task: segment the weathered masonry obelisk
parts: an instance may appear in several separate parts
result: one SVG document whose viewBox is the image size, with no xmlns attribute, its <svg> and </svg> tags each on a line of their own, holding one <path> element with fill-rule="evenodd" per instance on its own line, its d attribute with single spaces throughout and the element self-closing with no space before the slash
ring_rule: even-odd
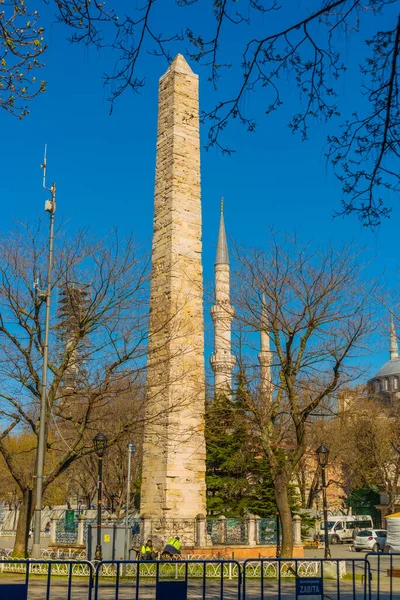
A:
<svg viewBox="0 0 400 600">
<path fill-rule="evenodd" d="M 198 79 L 182 56 L 178 54 L 159 83 L 159 101 L 154 222 L 152 261 L 146 417 L 143 456 L 143 474 L 141 494 L 141 514 L 152 518 L 152 534 L 157 533 L 162 537 L 171 534 L 171 519 L 191 519 L 206 512 L 204 416 L 205 398 L 203 296 L 201 243 L 200 156 L 198 92 Z M 175 522 L 173 534 L 180 534 L 179 527 Z"/>
</svg>

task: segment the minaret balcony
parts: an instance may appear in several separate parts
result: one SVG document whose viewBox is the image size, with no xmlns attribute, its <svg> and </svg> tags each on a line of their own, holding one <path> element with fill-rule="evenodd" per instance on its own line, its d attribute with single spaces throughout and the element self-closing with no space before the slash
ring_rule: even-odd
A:
<svg viewBox="0 0 400 600">
<path fill-rule="evenodd" d="M 234 367 L 236 360 L 234 356 L 228 354 L 224 355 L 218 354 L 213 354 L 210 358 L 210 363 L 212 368 L 214 372 L 218 372 L 223 373 L 221 372 L 231 373 Z"/>
<path fill-rule="evenodd" d="M 212 318 L 214 322 L 219 319 L 221 320 L 232 321 L 234 314 L 234 308 L 228 303 L 220 303 L 212 306 L 210 311 Z"/>
</svg>

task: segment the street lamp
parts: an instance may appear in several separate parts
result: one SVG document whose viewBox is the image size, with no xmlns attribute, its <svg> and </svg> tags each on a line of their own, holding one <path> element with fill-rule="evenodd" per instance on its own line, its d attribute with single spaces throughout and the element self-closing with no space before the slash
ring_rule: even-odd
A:
<svg viewBox="0 0 400 600">
<path fill-rule="evenodd" d="M 329 545 L 328 524 L 327 502 L 326 491 L 326 468 L 328 463 L 329 455 L 329 450 L 322 444 L 316 451 L 317 454 L 319 467 L 321 468 L 322 478 L 322 485 L 323 507 L 324 528 L 325 548 L 324 555 L 326 559 L 330 559 L 331 557 Z"/>
<path fill-rule="evenodd" d="M 129 559 L 129 536 L 128 532 L 129 522 L 129 506 L 130 494 L 131 472 L 131 457 L 135 454 L 136 446 L 135 442 L 130 442 L 128 445 L 128 459 L 127 482 L 126 509 L 125 522 L 125 538 L 124 559 L 127 560 Z"/>
<path fill-rule="evenodd" d="M 94 448 L 98 458 L 98 496 L 97 519 L 97 541 L 95 555 L 95 560 L 102 561 L 101 531 L 102 517 L 102 477 L 103 465 L 102 460 L 107 448 L 108 439 L 103 433 L 99 432 L 93 439 Z"/>
<path fill-rule="evenodd" d="M 52 277 L 53 253 L 54 231 L 54 225 L 56 205 L 56 185 L 54 182 L 51 188 L 46 187 L 46 174 L 47 170 L 46 145 L 43 166 L 43 188 L 51 193 L 51 199 L 45 202 L 45 211 L 49 213 L 50 217 L 49 240 L 48 260 L 47 285 L 46 290 L 40 290 L 38 282 L 36 282 L 35 287 L 39 298 L 46 301 L 45 326 L 43 349 L 43 362 L 41 384 L 41 390 L 40 413 L 38 443 L 36 465 L 36 483 L 34 511 L 34 527 L 33 544 L 31 552 L 32 558 L 41 559 L 41 542 L 40 538 L 44 469 L 46 440 L 47 418 L 47 381 L 50 315 L 50 308 Z"/>
</svg>

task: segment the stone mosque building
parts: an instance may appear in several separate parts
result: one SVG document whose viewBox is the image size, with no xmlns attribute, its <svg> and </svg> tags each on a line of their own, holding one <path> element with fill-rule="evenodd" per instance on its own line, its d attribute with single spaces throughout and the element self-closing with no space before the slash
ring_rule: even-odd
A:
<svg viewBox="0 0 400 600">
<path fill-rule="evenodd" d="M 390 330 L 390 347 L 389 345 L 390 358 L 378 371 L 374 377 L 368 381 L 371 394 L 376 397 L 389 402 L 400 398 L 400 361 L 397 337 L 393 318 L 391 315 Z"/>
</svg>

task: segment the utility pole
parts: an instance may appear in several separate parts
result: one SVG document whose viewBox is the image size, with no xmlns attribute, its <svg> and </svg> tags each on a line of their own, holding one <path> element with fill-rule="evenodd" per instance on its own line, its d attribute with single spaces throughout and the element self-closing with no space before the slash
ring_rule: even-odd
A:
<svg viewBox="0 0 400 600">
<path fill-rule="evenodd" d="M 43 364 L 41 388 L 41 396 L 39 434 L 36 467 L 36 487 L 34 513 L 34 533 L 33 544 L 31 554 L 32 558 L 41 559 L 41 547 L 40 543 L 42 502 L 45 448 L 45 442 L 47 407 L 47 386 L 48 352 L 50 317 L 51 283 L 53 256 L 54 226 L 54 218 L 56 207 L 56 185 L 54 182 L 50 188 L 46 188 L 46 177 L 47 163 L 46 152 L 47 146 L 45 146 L 44 161 L 42 166 L 43 170 L 43 188 L 51 193 L 51 199 L 45 201 L 45 211 L 50 214 L 49 245 L 47 282 L 47 289 L 44 291 L 38 289 L 38 293 L 41 297 L 46 299 L 45 332 L 43 351 Z"/>
<path fill-rule="evenodd" d="M 126 507 L 125 522 L 125 528 L 124 551 L 124 559 L 129 561 L 129 508 L 131 476 L 131 457 L 135 454 L 136 448 L 135 442 L 130 442 L 128 445 L 128 459 L 127 482 Z"/>
</svg>

